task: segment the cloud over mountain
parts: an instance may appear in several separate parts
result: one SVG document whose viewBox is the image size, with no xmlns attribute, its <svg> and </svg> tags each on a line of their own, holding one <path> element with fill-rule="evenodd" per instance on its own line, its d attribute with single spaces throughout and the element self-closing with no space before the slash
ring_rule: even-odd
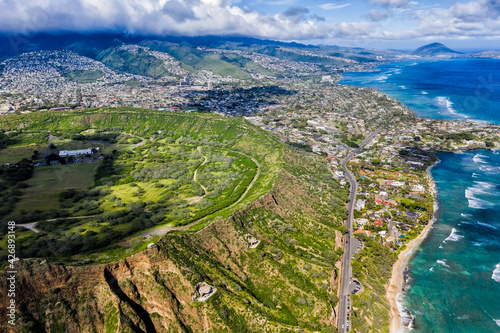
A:
<svg viewBox="0 0 500 333">
<path fill-rule="evenodd" d="M 333 38 L 348 35 L 355 39 L 357 35 L 363 36 L 368 34 L 369 28 L 365 22 L 347 23 L 319 23 L 325 21 L 324 17 L 309 13 L 309 9 L 304 7 L 292 7 L 279 14 L 270 15 L 245 7 L 240 7 L 226 0 L 75 0 L 43 0 L 36 3 L 26 0 L 4 0 L 0 5 L 0 33 L 21 33 L 67 31 L 84 32 L 102 31 L 139 34 L 206 35 L 242 35 L 267 38 L 286 39 Z"/>
<path fill-rule="evenodd" d="M 479 0 L 464 2 L 457 2 L 445 9 L 439 5 L 407 0 L 365 0 L 361 4 L 352 2 L 328 2 L 311 7 L 306 0 L 295 0 L 293 7 L 287 2 L 278 5 L 290 7 L 277 11 L 270 11 L 244 0 L 40 0 L 0 0 L 0 33 L 20 33 L 65 31 L 78 32 L 107 32 L 162 35 L 238 35 L 285 40 L 332 40 L 347 39 L 351 41 L 362 40 L 404 40 L 410 38 L 470 38 L 475 37 L 496 38 L 500 29 L 500 0 Z M 344 15 L 356 11 L 358 16 Z"/>
</svg>

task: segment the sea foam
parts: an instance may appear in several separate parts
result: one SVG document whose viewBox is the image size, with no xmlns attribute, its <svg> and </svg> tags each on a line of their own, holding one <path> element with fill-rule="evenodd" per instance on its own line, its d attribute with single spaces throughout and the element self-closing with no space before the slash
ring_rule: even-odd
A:
<svg viewBox="0 0 500 333">
<path fill-rule="evenodd" d="M 473 161 L 477 164 L 485 164 L 488 162 L 484 159 L 488 157 L 481 154 L 477 154 L 473 157 Z"/>
<path fill-rule="evenodd" d="M 477 224 L 482 226 L 488 228 L 496 230 L 498 230 L 498 227 L 492 225 L 487 223 L 482 223 L 484 222 L 477 221 Z"/>
<path fill-rule="evenodd" d="M 448 99 L 447 97 L 439 96 L 435 98 L 439 107 L 440 107 L 445 110 L 452 115 L 464 118 L 468 118 L 467 116 L 459 113 L 453 108 L 453 102 Z"/>
<path fill-rule="evenodd" d="M 498 172 L 500 169 L 500 167 L 493 166 L 481 165 L 479 169 L 480 169 L 480 171 L 491 173 L 498 174 Z"/>
<path fill-rule="evenodd" d="M 497 264 L 495 269 L 494 270 L 492 274 L 492 279 L 496 281 L 496 282 L 500 282 L 500 263 L 498 264 Z"/>
<path fill-rule="evenodd" d="M 440 96 L 435 98 L 439 106 L 445 108 L 448 112 L 452 114 L 457 115 L 457 113 L 455 109 L 453 109 L 453 102 L 451 102 L 448 98 Z"/>
<path fill-rule="evenodd" d="M 491 203 L 483 199 L 477 197 L 475 196 L 479 194 L 483 194 L 487 193 L 482 189 L 477 187 L 472 186 L 474 187 L 470 187 L 465 190 L 465 197 L 468 199 L 469 207 L 475 209 L 486 209 L 490 207 Z"/>
<path fill-rule="evenodd" d="M 460 239 L 464 237 L 464 236 L 458 234 L 457 229 L 453 228 L 450 234 L 445 240 L 446 241 L 455 241 L 455 242 L 460 240 Z"/>
<path fill-rule="evenodd" d="M 475 188 L 478 188 L 484 191 L 485 190 L 494 189 L 497 185 L 497 184 L 489 182 L 479 181 L 474 181 L 474 183 L 478 186 Z"/>
<path fill-rule="evenodd" d="M 449 268 L 450 266 L 446 264 L 446 260 L 444 259 L 442 260 L 438 260 L 435 262 L 444 266 L 444 267 L 448 267 Z"/>
<path fill-rule="evenodd" d="M 400 317 L 401 329 L 397 332 L 405 332 L 414 328 L 414 316 L 403 304 L 403 295 L 399 292 L 396 297 L 396 303 Z"/>
</svg>

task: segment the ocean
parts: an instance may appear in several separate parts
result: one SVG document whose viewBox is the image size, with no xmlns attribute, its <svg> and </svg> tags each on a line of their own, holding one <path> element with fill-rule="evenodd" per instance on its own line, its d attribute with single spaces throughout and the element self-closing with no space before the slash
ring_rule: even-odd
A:
<svg viewBox="0 0 500 333">
<path fill-rule="evenodd" d="M 413 332 L 500 332 L 500 154 L 487 150 L 477 150 L 458 153 L 439 153 L 440 162 L 430 171 L 436 183 L 439 212 L 436 223 L 415 253 L 409 265 L 411 276 L 406 294 L 401 301 L 405 307 L 411 311 L 413 318 L 411 328 Z M 347 73 L 341 83 L 376 88 L 398 99 L 411 108 L 420 116 L 442 119 L 465 119 L 482 122 L 500 123 L 500 60 L 453 60 L 445 61 L 404 62 L 380 66 L 380 72 L 360 73 Z"/>
<path fill-rule="evenodd" d="M 456 119 L 496 123 L 500 123 L 500 60 L 483 59 L 474 60 L 423 61 L 419 62 L 411 61 L 389 64 L 376 67 L 380 71 L 374 72 L 346 73 L 340 83 L 375 88 L 401 101 L 416 112 L 419 116 L 440 119 Z"/>
</svg>

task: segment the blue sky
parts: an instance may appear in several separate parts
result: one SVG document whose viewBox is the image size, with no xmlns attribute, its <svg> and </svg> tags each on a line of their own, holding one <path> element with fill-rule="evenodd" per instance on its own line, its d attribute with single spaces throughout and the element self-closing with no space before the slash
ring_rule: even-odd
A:
<svg viewBox="0 0 500 333">
<path fill-rule="evenodd" d="M 112 32 L 137 34 L 180 35 L 198 36 L 203 35 L 238 35 L 317 44 L 331 44 L 372 48 L 388 48 L 411 49 L 436 40 L 459 50 L 476 49 L 500 49 L 500 0 L 429 1 L 395 0 L 363 0 L 357 1 L 335 0 L 35 0 L 0 0 L 0 33 L 22 33 L 68 31 L 79 32 Z"/>
</svg>

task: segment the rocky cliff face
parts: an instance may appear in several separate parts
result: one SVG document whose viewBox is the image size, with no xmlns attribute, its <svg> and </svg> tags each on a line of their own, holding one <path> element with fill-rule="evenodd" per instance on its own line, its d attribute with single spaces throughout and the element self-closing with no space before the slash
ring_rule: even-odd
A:
<svg viewBox="0 0 500 333">
<path fill-rule="evenodd" d="M 336 302 L 336 290 L 332 290 L 331 284 L 336 284 L 335 263 L 338 259 L 338 253 L 334 251 L 335 229 L 341 221 L 333 207 L 342 207 L 345 194 L 331 178 L 303 173 L 291 163 L 290 169 L 279 172 L 273 189 L 244 210 L 236 211 L 232 217 L 216 221 L 202 230 L 189 234 L 168 234 L 155 246 L 121 261 L 108 265 L 72 267 L 30 259 L 18 263 L 19 269 L 17 285 L 18 318 L 15 332 L 260 332 L 265 325 L 267 332 L 335 330 L 331 319 L 332 307 Z M 199 281 L 217 287 L 217 292 L 204 303 L 193 303 L 194 287 Z M 256 249 L 250 249 L 246 234 L 255 237 L 261 242 Z M 3 284 L 0 289 L 0 299 L 6 300 L 6 288 Z M 12 329 L 4 321 L 0 321 L 0 331 Z M 6 318 L 5 307 L 1 307 L 0 317 Z"/>
<path fill-rule="evenodd" d="M 15 331 L 38 332 L 154 332 L 187 331 L 186 324 L 194 331 L 201 331 L 212 323 L 203 309 L 191 307 L 191 284 L 185 279 L 177 266 L 156 248 L 151 248 L 117 263 L 106 265 L 82 267 L 69 267 L 60 265 L 41 263 L 37 260 L 23 260 L 17 284 L 19 290 L 18 297 L 21 317 L 17 320 L 18 326 Z M 6 298 L 3 287 L 1 297 Z M 9 328 L 5 325 L 2 330 Z"/>
</svg>

